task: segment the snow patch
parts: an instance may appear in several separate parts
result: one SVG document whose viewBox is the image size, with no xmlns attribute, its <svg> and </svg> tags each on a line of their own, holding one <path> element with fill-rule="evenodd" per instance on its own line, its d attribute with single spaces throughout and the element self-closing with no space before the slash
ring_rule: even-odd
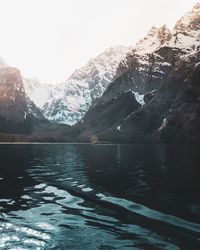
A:
<svg viewBox="0 0 200 250">
<path fill-rule="evenodd" d="M 160 131 L 164 128 L 165 128 L 167 124 L 167 120 L 168 119 L 164 118 L 162 123 L 159 129 L 157 130 Z"/>
<path fill-rule="evenodd" d="M 145 104 L 144 99 L 144 95 L 142 95 L 137 92 L 133 92 L 135 96 L 137 102 L 139 103 L 143 106 Z"/>
<path fill-rule="evenodd" d="M 121 125 L 117 127 L 117 131 L 121 132 Z"/>
</svg>

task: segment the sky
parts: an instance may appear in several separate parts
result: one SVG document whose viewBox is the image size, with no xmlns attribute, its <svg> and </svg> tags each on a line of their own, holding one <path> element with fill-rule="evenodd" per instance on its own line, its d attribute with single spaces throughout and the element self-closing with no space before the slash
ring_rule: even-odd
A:
<svg viewBox="0 0 200 250">
<path fill-rule="evenodd" d="M 166 24 L 172 29 L 175 23 L 185 12 L 189 11 L 198 0 L 0 0 L 0 56 L 11 66 L 19 67 L 24 77 L 35 77 L 40 81 L 44 83 L 56 83 L 63 82 L 72 74 L 74 70 L 82 66 L 91 58 L 95 57 L 109 47 L 119 45 L 129 46 L 134 44 L 147 33 L 152 26 L 159 26 Z"/>
</svg>

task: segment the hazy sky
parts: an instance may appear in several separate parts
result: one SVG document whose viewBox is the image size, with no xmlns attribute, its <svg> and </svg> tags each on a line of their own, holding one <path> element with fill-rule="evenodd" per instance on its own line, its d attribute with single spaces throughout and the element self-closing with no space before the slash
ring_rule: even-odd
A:
<svg viewBox="0 0 200 250">
<path fill-rule="evenodd" d="M 171 29 L 176 21 L 187 11 L 191 9 L 198 0 L 0 0 L 0 54 L 8 64 L 18 67 L 24 76 L 31 77 L 37 77 L 40 81 L 54 83 L 63 81 L 78 67 L 82 66 L 92 57 L 94 57 L 100 53 L 106 48 L 116 45 L 133 45 L 140 38 L 147 33 L 151 26 L 160 26 L 166 23 Z"/>
</svg>

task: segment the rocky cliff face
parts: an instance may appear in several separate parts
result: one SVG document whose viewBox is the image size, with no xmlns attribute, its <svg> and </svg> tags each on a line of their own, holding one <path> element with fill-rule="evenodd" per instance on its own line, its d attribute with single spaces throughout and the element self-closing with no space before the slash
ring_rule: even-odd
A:
<svg viewBox="0 0 200 250">
<path fill-rule="evenodd" d="M 159 88 L 162 84 L 163 80 L 170 71 L 174 65 L 174 58 L 179 54 L 179 50 L 171 48 L 166 47 L 162 47 L 154 53 L 141 55 L 134 52 L 128 54 L 125 63 L 124 61 L 120 63 L 117 73 L 117 76 L 113 82 L 108 87 L 103 95 L 101 100 L 108 101 L 114 97 L 115 97 L 130 89 L 140 95 L 144 95 L 149 92 L 153 91 Z"/>
<path fill-rule="evenodd" d="M 21 75 L 18 69 L 14 68 L 7 67 L 5 68 L 1 68 L 0 71 L 0 116 L 4 117 L 8 120 L 11 120 L 16 122 L 24 120 L 25 112 L 29 113 L 28 112 L 26 100 L 26 97 L 23 85 Z"/>
<path fill-rule="evenodd" d="M 45 119 L 41 113 L 35 105 L 26 95 L 20 72 L 17 68 L 9 67 L 4 66 L 0 68 L 0 132 L 15 132 L 26 133 L 29 128 L 28 128 L 30 120 L 35 118 L 40 119 Z"/>
<path fill-rule="evenodd" d="M 200 136 L 200 51 L 189 54 L 183 61 L 181 61 L 176 67 L 166 87 L 170 88 L 170 84 L 173 84 L 173 82 L 180 83 L 180 86 L 176 96 L 173 100 L 171 106 L 165 111 L 166 113 L 165 124 L 160 126 L 158 135 L 163 141 L 168 142 L 174 141 L 193 142 L 199 142 Z"/>
<path fill-rule="evenodd" d="M 89 112 L 98 117 L 96 113 L 101 105 L 105 106 L 113 100 L 117 98 L 127 91 L 131 91 L 138 96 L 144 96 L 142 107 L 139 107 L 138 111 L 134 111 L 127 116 L 122 116 L 123 122 L 114 126 L 105 126 L 97 131 L 96 136 L 101 140 L 138 142 L 157 141 L 184 141 L 195 140 L 195 133 L 198 135 L 200 121 L 198 120 L 199 100 L 198 82 L 200 82 L 199 69 L 199 58 L 200 34 L 199 30 L 200 18 L 200 5 L 196 4 L 193 9 L 179 20 L 171 32 L 166 26 L 159 28 L 152 28 L 145 38 L 139 41 L 131 52 L 127 54 L 126 59 L 120 62 L 115 79 L 108 87 L 95 106 L 95 113 L 92 108 Z M 79 134 L 77 138 L 81 140 L 89 140 L 93 132 L 93 126 L 90 118 L 86 115 L 79 127 Z"/>
<path fill-rule="evenodd" d="M 137 102 L 135 94 L 131 91 L 128 91 L 106 103 L 102 103 L 94 106 L 87 112 L 84 118 L 84 122 L 82 123 L 81 130 L 84 133 L 80 136 L 83 138 L 86 137 L 90 138 L 95 135 L 96 135 L 109 128 L 115 127 L 119 132 L 120 130 L 120 125 L 123 121 L 123 117 L 128 117 L 131 113 L 137 110 L 142 106 L 141 104 Z"/>
<path fill-rule="evenodd" d="M 200 16 L 200 4 L 196 4 L 192 10 L 184 15 L 176 24 L 173 30 L 171 32 L 165 25 L 159 28 L 153 27 L 146 36 L 138 42 L 132 50 L 127 54 L 126 59 L 121 61 L 117 70 L 116 80 L 111 84 L 103 96 L 104 100 L 110 97 L 111 98 L 116 95 L 121 94 L 125 91 L 131 88 L 133 91 L 137 91 L 140 94 L 145 94 L 160 87 L 164 79 L 172 69 L 178 59 L 193 51 L 198 50 L 200 45 L 200 34 L 199 30 Z"/>
<path fill-rule="evenodd" d="M 140 110 L 132 114 L 124 120 L 120 127 L 121 131 L 119 136 L 122 140 L 140 142 L 147 142 L 151 141 L 156 142 L 160 141 L 167 142 L 181 141 L 182 142 L 198 142 L 200 138 L 199 130 L 200 126 L 199 114 L 200 110 L 200 87 L 199 83 L 200 77 L 200 52 L 194 52 L 187 56 L 182 60 L 178 62 L 168 78 L 167 78 L 158 92 L 152 100 Z"/>
<path fill-rule="evenodd" d="M 91 109 L 85 117 L 85 121 L 79 125 L 79 134 L 77 139 L 81 141 L 89 141 L 91 137 L 95 135 L 98 140 L 106 141 L 121 142 L 148 143 L 146 142 L 199 142 L 200 138 L 200 83 L 200 52 L 196 51 L 184 57 L 184 59 L 178 61 L 168 77 L 166 77 L 160 89 L 149 98 L 147 103 L 141 107 L 132 106 L 132 111 L 126 107 L 130 113 L 126 116 L 125 112 L 116 118 L 119 122 L 111 125 L 106 120 L 111 116 L 102 117 L 106 123 L 103 127 L 101 119 L 95 119 L 95 126 L 91 117 L 99 117 L 99 112 L 98 111 L 102 104 L 98 104 L 95 108 L 95 112 Z M 109 105 L 104 103 L 104 114 L 106 114 L 107 110 L 106 106 Z M 113 116 L 119 113 L 113 110 Z M 111 103 L 110 111 L 114 107 Z"/>
<path fill-rule="evenodd" d="M 159 28 L 152 27 L 147 36 L 140 40 L 135 46 L 127 55 L 125 59 L 121 61 L 117 69 L 115 79 L 108 87 L 102 97 L 102 101 L 108 101 L 114 97 L 120 95 L 125 91 L 130 89 L 140 95 L 144 95 L 149 92 L 153 91 L 159 88 L 162 84 L 163 80 L 168 74 L 174 66 L 176 58 L 180 56 L 181 52 L 179 48 L 175 47 L 171 47 L 167 45 L 172 37 L 172 33 L 165 25 Z"/>
</svg>

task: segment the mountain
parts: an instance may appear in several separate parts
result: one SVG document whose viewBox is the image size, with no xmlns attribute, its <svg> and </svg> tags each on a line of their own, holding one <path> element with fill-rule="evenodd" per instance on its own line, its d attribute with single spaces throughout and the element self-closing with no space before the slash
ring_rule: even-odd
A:
<svg viewBox="0 0 200 250">
<path fill-rule="evenodd" d="M 44 117 L 40 111 L 36 106 L 35 103 L 33 103 L 29 97 L 26 92 L 25 86 L 20 70 L 14 67 L 10 67 L 4 60 L 1 56 L 0 59 L 0 95 L 1 111 L 1 115 L 5 118 L 14 122 L 21 121 L 25 119 L 24 117 L 32 116 L 40 119 L 44 119 Z"/>
<path fill-rule="evenodd" d="M 168 27 L 165 25 L 164 25 L 159 28 L 155 27 L 152 27 L 148 33 L 144 38 L 139 40 L 136 44 L 132 52 L 132 53 L 135 52 L 138 54 L 144 54 L 151 53 L 153 52 L 172 38 L 172 34 Z"/>
<path fill-rule="evenodd" d="M 67 126 L 59 125 L 53 123 L 49 121 L 43 116 L 41 112 L 36 106 L 32 100 L 27 96 L 24 86 L 23 80 L 20 71 L 16 68 L 7 66 L 6 64 L 2 64 L 2 67 L 0 67 L 0 141 L 6 142 L 10 142 L 17 141 L 15 142 L 28 141 L 35 142 L 40 141 L 44 142 L 45 141 L 49 142 L 50 141 L 63 141 L 65 133 L 65 131 L 68 127 Z"/>
<path fill-rule="evenodd" d="M 23 86 L 21 75 L 18 69 L 9 67 L 5 67 L 0 69 L 0 116 L 4 117 L 8 120 L 16 121 L 22 121 L 24 120 L 25 112 L 29 113 L 28 112 L 28 111 L 25 92 Z"/>
<path fill-rule="evenodd" d="M 26 93 L 29 98 L 34 102 L 37 107 L 41 109 L 48 100 L 53 98 L 53 94 L 55 86 L 51 84 L 45 84 L 41 83 L 35 78 L 27 78 L 23 77 L 23 82 L 25 90 Z"/>
<path fill-rule="evenodd" d="M 49 100 L 45 104 L 42 109 L 44 116 L 50 120 L 55 121 L 59 123 L 64 123 L 69 125 L 73 125 L 79 121 L 85 114 L 89 108 L 97 99 L 101 97 L 105 90 L 113 79 L 115 75 L 119 62 L 125 57 L 130 48 L 125 47 L 121 46 L 117 46 L 106 50 L 101 54 L 95 58 L 91 59 L 86 65 L 79 69 L 74 72 L 69 79 L 67 79 L 64 83 L 57 85 L 51 90 L 51 94 L 49 96 Z"/>
<path fill-rule="evenodd" d="M 120 46 L 108 49 L 100 55 L 95 58 L 90 60 L 85 66 L 75 71 L 67 81 L 61 84 L 54 86 L 46 86 L 35 81 L 30 84 L 30 79 L 28 84 L 25 80 L 25 87 L 29 96 L 42 111 L 44 116 L 48 119 L 60 123 L 64 123 L 72 126 L 82 119 L 91 106 L 103 95 L 104 100 L 110 101 L 113 96 L 117 96 L 130 89 L 135 92 L 136 95 L 141 96 L 157 89 L 161 86 L 163 80 L 175 65 L 176 58 L 186 54 L 193 50 L 198 48 L 200 39 L 199 34 L 199 2 L 191 11 L 182 17 L 176 24 L 172 31 L 165 25 L 158 28 L 152 27 L 146 36 L 137 42 L 133 49 Z M 115 83 L 110 85 L 113 79 Z"/>
<path fill-rule="evenodd" d="M 102 103 L 95 106 L 90 109 L 86 114 L 83 120 L 88 121 L 89 121 L 89 125 L 85 121 L 84 126 L 83 132 L 84 134 L 86 130 L 86 134 L 83 136 L 87 136 L 88 128 L 87 130 L 87 125 L 88 125 L 89 131 L 89 135 L 94 134 L 94 135 L 100 131 L 100 132 L 107 129 L 109 127 L 115 127 L 119 129 L 120 124 L 123 122 L 123 117 L 126 117 L 136 110 L 140 107 L 141 107 L 141 104 L 137 102 L 135 95 L 132 91 L 127 91 L 118 97 L 106 103 Z"/>
<path fill-rule="evenodd" d="M 0 140 L 7 140 L 7 134 L 18 134 L 8 140 L 42 141 L 103 141 L 139 143 L 154 142 L 198 142 L 200 138 L 200 83 L 200 4 L 198 3 L 176 23 L 171 31 L 164 25 L 158 28 L 152 27 L 148 34 L 131 48 L 127 48 L 119 46 L 108 49 L 95 58 L 90 60 L 85 66 L 75 71 L 65 82 L 55 85 L 45 85 L 34 79 L 22 78 L 19 69 L 9 67 L 0 57 Z M 46 120 L 44 116 L 50 120 L 61 124 L 59 125 Z M 63 124 L 75 125 L 70 127 Z M 1 134 L 6 132 L 6 137 Z"/>
<path fill-rule="evenodd" d="M 200 3 L 197 3 L 190 12 L 186 13 L 182 18 L 178 20 L 174 28 L 172 38 L 169 43 L 170 46 L 175 46 L 187 52 L 191 52 L 192 50 L 199 49 L 200 43 L 200 31 L 199 33 L 200 27 Z"/>
<path fill-rule="evenodd" d="M 127 55 L 125 59 L 120 62 L 113 80 L 109 85 L 102 96 L 88 112 L 77 126 L 71 131 L 77 136 L 75 140 L 88 141 L 94 136 L 100 140 L 121 141 L 129 142 L 172 141 L 181 140 L 181 134 L 184 141 L 194 141 L 200 139 L 197 135 L 195 139 L 195 133 L 199 135 L 198 131 L 200 124 L 198 118 L 200 96 L 197 82 L 200 82 L 199 67 L 199 59 L 200 37 L 199 27 L 200 23 L 200 4 L 196 4 L 192 10 L 184 15 L 176 24 L 171 32 L 165 25 L 159 28 L 153 27 L 145 37 L 139 41 L 131 51 Z M 143 101 L 137 110 L 129 111 L 128 116 L 124 111 L 118 119 L 122 123 L 113 120 L 113 125 L 106 121 L 106 125 L 102 125 L 102 120 L 108 121 L 110 117 L 105 115 L 102 119 L 102 106 L 104 107 L 104 114 L 113 109 L 113 117 L 118 115 L 112 104 L 128 91 L 134 93 L 135 97 L 139 97 Z M 98 117 L 94 124 L 93 117 Z M 180 133 L 178 137 L 178 127 Z"/>
<path fill-rule="evenodd" d="M 162 86 L 152 100 L 140 110 L 133 113 L 120 124 L 120 134 L 121 140 L 139 142 L 161 142 L 199 142 L 200 136 L 200 84 L 200 50 L 187 55 L 183 60 L 178 61 L 175 67 L 172 71 L 169 77 L 166 78 Z"/>
<path fill-rule="evenodd" d="M 36 119 L 44 119 L 43 115 L 35 105 L 27 96 L 25 92 L 23 83 L 20 71 L 16 68 L 8 67 L 4 66 L 0 68 L 0 132 L 19 133 L 27 133 L 30 129 L 30 121 Z"/>
</svg>

